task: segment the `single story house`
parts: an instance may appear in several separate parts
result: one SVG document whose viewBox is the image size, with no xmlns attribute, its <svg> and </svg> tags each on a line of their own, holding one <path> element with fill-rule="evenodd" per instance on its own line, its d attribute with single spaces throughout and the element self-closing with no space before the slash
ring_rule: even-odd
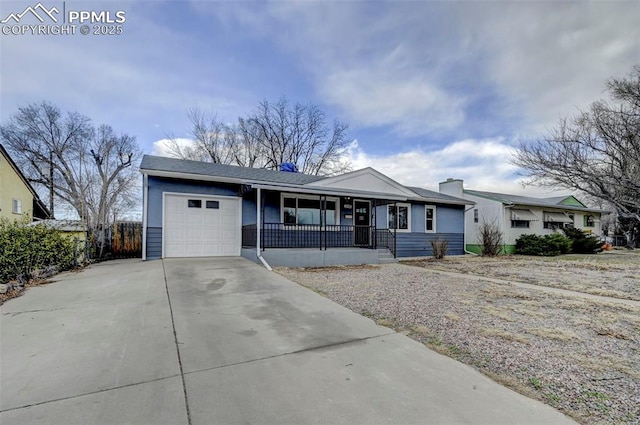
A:
<svg viewBox="0 0 640 425">
<path fill-rule="evenodd" d="M 527 234 L 545 235 L 560 231 L 564 227 L 574 227 L 597 236 L 602 237 L 601 219 L 608 211 L 588 207 L 572 195 L 544 198 L 540 198 L 481 191 L 464 189 L 462 179 L 449 179 L 439 185 L 439 192 L 466 199 L 475 203 L 475 207 L 468 210 L 465 216 L 465 230 L 467 238 L 466 250 L 475 253 L 481 253 L 481 246 L 479 238 L 479 229 L 482 224 L 488 223 L 497 225 L 504 237 L 505 253 L 514 253 L 516 240 L 522 235 Z"/>
<path fill-rule="evenodd" d="M 431 256 L 431 241 L 437 238 L 448 241 L 448 255 L 464 255 L 464 207 L 473 203 L 459 198 L 423 189 L 404 186 L 372 168 L 367 168 L 332 177 L 314 176 L 299 173 L 233 166 L 145 155 L 139 167 L 143 176 L 143 260 L 172 257 L 241 256 L 275 266 L 317 266 L 335 264 L 372 264 L 399 257 Z"/>
</svg>

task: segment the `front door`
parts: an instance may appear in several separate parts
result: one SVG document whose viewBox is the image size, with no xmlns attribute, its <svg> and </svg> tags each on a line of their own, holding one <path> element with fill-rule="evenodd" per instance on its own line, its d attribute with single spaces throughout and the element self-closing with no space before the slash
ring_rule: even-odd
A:
<svg viewBox="0 0 640 425">
<path fill-rule="evenodd" d="M 355 200 L 353 205 L 354 211 L 353 220 L 354 218 L 354 246 L 370 246 L 370 237 L 371 233 L 370 228 L 371 222 L 370 205 L 370 201 L 361 201 Z"/>
</svg>

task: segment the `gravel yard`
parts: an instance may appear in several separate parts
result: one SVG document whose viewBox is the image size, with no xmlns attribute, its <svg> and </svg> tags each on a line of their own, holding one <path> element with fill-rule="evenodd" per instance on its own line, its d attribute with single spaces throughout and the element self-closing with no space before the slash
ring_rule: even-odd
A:
<svg viewBox="0 0 640 425">
<path fill-rule="evenodd" d="M 526 395 L 542 400 L 585 424 L 608 423 L 640 424 L 640 306 L 574 297 L 486 281 L 475 273 L 576 290 L 569 277 L 573 273 L 581 291 L 590 292 L 616 276 L 624 279 L 606 284 L 615 288 L 611 294 L 637 296 L 640 266 L 624 261 L 598 270 L 595 262 L 584 263 L 568 260 L 561 263 L 543 260 L 513 257 L 506 259 L 463 258 L 389 265 L 301 269 L 278 268 L 278 273 L 384 325 L 402 332 L 441 353 L 473 366 L 494 379 Z M 428 268 L 466 272 L 457 276 L 438 274 Z"/>
</svg>

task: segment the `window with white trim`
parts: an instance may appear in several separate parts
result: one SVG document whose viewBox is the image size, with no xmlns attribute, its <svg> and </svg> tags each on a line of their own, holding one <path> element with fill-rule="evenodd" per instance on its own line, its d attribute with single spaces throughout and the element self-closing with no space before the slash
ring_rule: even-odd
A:
<svg viewBox="0 0 640 425">
<path fill-rule="evenodd" d="M 425 232 L 430 233 L 436 233 L 436 207 L 427 205 L 425 208 Z"/>
<path fill-rule="evenodd" d="M 321 201 L 318 197 L 297 195 L 282 194 L 281 201 L 281 222 L 287 225 L 320 225 L 323 217 L 321 206 Z M 326 225 L 337 225 L 339 212 L 338 207 L 338 198 L 333 198 L 327 197 L 325 206 L 326 212 Z"/>
<path fill-rule="evenodd" d="M 13 199 L 12 204 L 12 212 L 16 214 L 22 214 L 22 201 L 19 199 Z"/>
<path fill-rule="evenodd" d="M 583 227 L 595 227 L 595 221 L 596 223 L 595 216 L 593 215 L 584 215 L 583 218 Z"/>
<path fill-rule="evenodd" d="M 411 232 L 411 213 L 410 215 L 411 208 L 411 204 L 398 204 L 394 205 L 388 205 L 387 209 L 388 217 L 387 224 L 388 222 L 388 229 L 396 229 L 396 227 L 398 231 L 402 231 Z"/>
<path fill-rule="evenodd" d="M 474 224 L 479 222 L 479 209 L 477 208 L 476 207 L 473 211 Z"/>
</svg>

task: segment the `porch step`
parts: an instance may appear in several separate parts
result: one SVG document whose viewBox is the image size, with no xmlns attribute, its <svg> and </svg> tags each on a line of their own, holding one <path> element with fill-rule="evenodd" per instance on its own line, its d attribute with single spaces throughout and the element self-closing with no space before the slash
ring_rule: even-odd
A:
<svg viewBox="0 0 640 425">
<path fill-rule="evenodd" d="M 378 263 L 380 264 L 384 264 L 397 263 L 398 261 L 388 249 L 378 249 Z"/>
</svg>

